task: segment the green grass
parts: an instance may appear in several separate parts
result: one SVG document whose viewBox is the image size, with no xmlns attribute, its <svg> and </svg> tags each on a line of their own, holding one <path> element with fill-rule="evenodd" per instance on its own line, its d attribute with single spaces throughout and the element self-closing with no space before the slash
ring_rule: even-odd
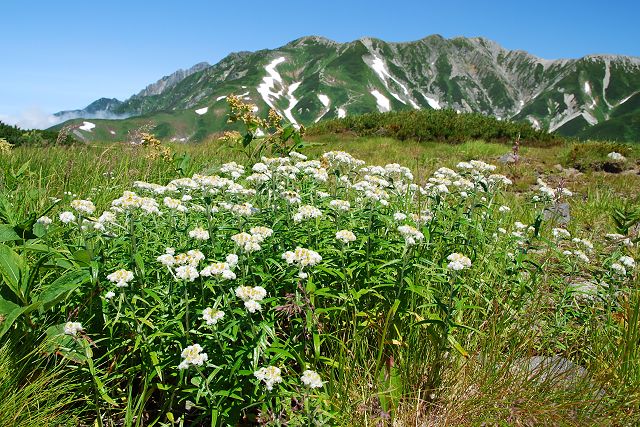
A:
<svg viewBox="0 0 640 427">
<path fill-rule="evenodd" d="M 598 165 L 610 148 L 624 151 L 629 169 L 637 164 L 640 154 L 635 146 L 557 144 L 549 147 L 522 146 L 518 165 L 499 165 L 496 171 L 514 181 L 509 191 L 499 192 L 492 208 L 477 208 L 489 216 L 484 219 L 464 202 L 429 203 L 438 220 L 422 228 L 428 242 L 406 257 L 391 218 L 393 211 L 380 213 L 361 208 L 352 197 L 353 213 L 343 219 L 330 217 L 326 202 L 313 199 L 326 215 L 313 224 L 289 222 L 292 211 L 269 211 L 279 201 L 269 198 L 255 218 L 238 220 L 224 212 L 216 215 L 220 223 L 208 223 L 214 239 L 200 247 L 217 259 L 229 251 L 229 235 L 260 225 L 272 227 L 275 233 L 238 273 L 238 284 L 263 284 L 270 294 L 264 303 L 263 322 L 251 322 L 225 285 L 210 293 L 204 284 L 185 301 L 182 292 L 169 292 L 175 281 L 154 260 L 170 244 L 179 252 L 197 246 L 186 234 L 193 226 L 207 224 L 206 215 L 193 213 L 171 225 L 169 211 L 158 220 L 140 217 L 138 223 L 122 218 L 124 229 L 114 238 L 90 234 L 59 224 L 56 216 L 74 199 L 91 199 L 98 215 L 137 180 L 165 184 L 173 179 L 198 173 L 215 174 L 223 162 L 246 162 L 242 154 L 215 140 L 196 144 L 173 144 L 174 160 L 154 158 L 152 149 L 111 143 L 37 149 L 19 146 L 0 158 L 1 219 L 11 225 L 39 216 L 56 198 L 63 199 L 48 215 L 57 220 L 50 232 L 27 242 L 6 239 L 4 244 L 23 260 L 23 274 L 34 277 L 28 301 L 43 301 L 41 294 L 60 275 L 83 270 L 89 278 L 46 307 L 31 310 L 17 320 L 12 329 L 37 337 L 71 319 L 83 322 L 87 334 L 59 343 L 59 354 L 74 358 L 55 369 L 84 381 L 59 388 L 85 404 L 72 405 L 44 392 L 57 389 L 23 373 L 6 345 L 0 353 L 0 397 L 25 395 L 53 406 L 36 412 L 44 417 L 67 416 L 61 421 L 33 421 L 31 425 L 63 424 L 80 415 L 84 426 L 94 423 L 99 410 L 106 425 L 137 425 L 146 420 L 169 424 L 183 414 L 187 423 L 210 422 L 211 412 L 184 411 L 185 400 L 210 399 L 204 381 L 215 390 L 231 390 L 259 406 L 240 411 L 253 417 L 280 409 L 294 426 L 303 424 L 309 416 L 324 425 L 372 426 L 391 418 L 400 425 L 636 425 L 640 420 L 640 364 L 637 357 L 639 296 L 637 270 L 623 282 L 608 275 L 608 266 L 622 254 L 638 258 L 637 249 L 614 246 L 603 235 L 617 231 L 612 216 L 614 208 L 640 207 L 640 175 L 606 173 Z M 423 186 L 437 169 L 476 159 L 494 164 L 511 146 L 477 140 L 456 144 L 337 134 L 311 135 L 304 153 L 313 159 L 330 150 L 344 150 L 370 164 L 400 163 L 412 169 L 416 183 Z M 543 223 L 541 237 L 530 237 L 522 247 L 497 232 L 498 225 L 512 230 L 515 220 L 534 225 L 542 206 L 531 203 L 537 179 L 572 189 L 570 233 L 595 244 L 590 266 L 577 263 L 561 253 L 575 244 L 551 240 L 552 224 Z M 560 355 L 585 368 L 589 375 L 568 386 L 521 371 L 523 359 L 534 356 Z M 185 313 L 215 302 L 225 307 L 227 318 L 238 322 L 238 330 L 221 321 L 225 339 L 235 342 L 214 351 L 212 337 L 196 326 L 185 338 Z M 320 251 L 324 261 L 306 288 L 296 288 L 296 274 L 279 256 L 299 244 Z M 277 396 L 267 397 L 245 364 L 241 373 L 230 368 L 232 362 L 245 360 L 246 354 L 256 354 L 262 366 L 270 363 L 282 367 L 284 379 Z M 302 368 L 301 357 L 328 382 L 314 396 L 309 412 L 292 410 L 291 402 L 301 402 L 296 381 Z M 203 380 L 191 368 L 184 377 L 176 369 L 182 347 L 200 341 L 223 374 L 208 366 Z M 616 295 L 583 303 L 567 290 L 567 282 L 576 279 L 603 280 L 616 286 Z M 97 297 L 113 287 L 104 276 L 121 267 L 137 272 L 119 308 Z M 445 257 L 456 250 L 473 258 L 473 268 L 461 272 L 458 281 L 447 274 Z M 307 310 L 309 295 L 318 313 L 275 317 L 273 309 L 290 303 L 289 293 Z M 351 227 L 360 239 L 352 248 L 340 251 L 332 239 L 337 229 Z M 446 333 L 427 320 L 444 319 L 443 305 L 454 313 Z M 11 276 L 0 266 L 4 279 L 0 294 L 3 299 L 11 298 Z M 15 406 L 4 408 L 19 398 L 1 398 L 0 414 L 16 413 Z M 298 189 L 307 202 L 317 186 L 306 183 Z M 82 356 L 92 339 L 92 365 Z M 581 174 L 557 170 L 558 163 L 565 168 L 580 166 Z M 214 408 L 218 400 L 200 400 L 200 406 Z M 42 245 L 47 246 L 47 257 L 38 268 Z M 497 214 L 500 203 L 512 207 L 509 213 Z M 394 209 L 406 209 L 401 200 L 393 199 Z M 461 351 L 443 337 L 453 336 Z M 190 323 L 198 321 L 200 314 L 192 312 Z M 20 373 L 13 382 L 4 373 Z M 223 416 L 238 416 L 235 408 Z M 13 333 L 2 337 L 18 342 Z M 91 410 L 75 414 L 83 406 Z"/>
</svg>

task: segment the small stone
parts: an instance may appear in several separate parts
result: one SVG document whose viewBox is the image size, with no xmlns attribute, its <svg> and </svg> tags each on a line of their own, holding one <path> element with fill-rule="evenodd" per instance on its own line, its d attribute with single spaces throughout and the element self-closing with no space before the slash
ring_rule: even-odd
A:
<svg viewBox="0 0 640 427">
<path fill-rule="evenodd" d="M 567 203 L 559 203 L 552 206 L 546 208 L 543 212 L 543 217 L 545 221 L 550 221 L 554 222 L 559 225 L 566 225 L 570 222 L 571 218 L 570 211 L 570 205 Z"/>
<path fill-rule="evenodd" d="M 570 385 L 580 381 L 587 377 L 587 371 L 582 367 L 559 355 L 552 356 L 535 356 L 518 359 L 514 361 L 514 368 L 519 371 L 528 374 L 528 379 L 533 379 L 539 382 L 550 382 L 556 384 Z"/>
<path fill-rule="evenodd" d="M 513 164 L 517 162 L 519 160 L 517 156 L 512 153 L 507 153 L 498 158 L 498 162 L 502 164 Z"/>
</svg>

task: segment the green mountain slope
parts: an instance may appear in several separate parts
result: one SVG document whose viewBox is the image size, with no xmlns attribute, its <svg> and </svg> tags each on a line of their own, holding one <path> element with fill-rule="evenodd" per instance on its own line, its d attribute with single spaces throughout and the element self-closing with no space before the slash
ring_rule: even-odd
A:
<svg viewBox="0 0 640 427">
<path fill-rule="evenodd" d="M 93 140 L 106 135 L 98 128 L 111 126 L 106 137 L 122 137 L 122 133 L 144 121 L 160 128 L 166 138 L 194 140 L 211 131 L 221 130 L 226 110 L 225 97 L 232 93 L 256 105 L 262 115 L 272 107 L 292 122 L 309 124 L 322 120 L 373 112 L 447 108 L 462 112 L 482 113 L 501 119 L 528 120 L 534 127 L 567 135 L 583 135 L 591 128 L 611 122 L 607 127 L 613 131 L 620 126 L 616 109 L 627 102 L 640 88 L 640 58 L 605 55 L 588 56 L 580 59 L 544 60 L 522 51 L 510 51 L 485 38 L 461 38 L 448 39 L 435 35 L 409 43 L 390 43 L 377 39 L 365 38 L 348 43 L 338 43 L 319 37 L 303 37 L 277 49 L 234 53 L 214 65 L 200 64 L 189 71 L 161 81 L 123 102 L 111 105 L 110 113 L 130 117 L 119 123 L 92 121 L 96 128 L 76 131 L 83 139 Z"/>
</svg>

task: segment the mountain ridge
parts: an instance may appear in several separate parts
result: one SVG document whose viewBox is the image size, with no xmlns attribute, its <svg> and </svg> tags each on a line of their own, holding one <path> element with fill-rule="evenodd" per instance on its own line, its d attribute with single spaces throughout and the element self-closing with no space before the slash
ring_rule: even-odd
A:
<svg viewBox="0 0 640 427">
<path fill-rule="evenodd" d="M 166 76 L 114 107 L 113 112 L 124 116 L 183 115 L 190 110 L 195 116 L 195 127 L 168 133 L 187 139 L 204 128 L 213 131 L 224 125 L 224 106 L 219 103 L 232 92 L 247 102 L 252 102 L 263 113 L 271 107 L 293 123 L 309 124 L 323 119 L 367 112 L 427 108 L 450 108 L 460 112 L 477 112 L 503 119 L 528 121 L 535 127 L 578 137 L 594 125 L 606 122 L 615 109 L 631 98 L 640 87 L 640 57 L 606 54 L 591 54 L 575 59 L 542 59 L 523 50 L 510 50 L 485 37 L 456 37 L 448 39 L 436 34 L 408 42 L 389 42 L 373 37 L 364 37 L 342 44 L 321 36 L 303 36 L 275 49 L 231 53 L 215 64 L 200 63 L 190 68 L 194 72 Z M 217 126 L 198 126 L 199 119 L 211 118 Z"/>
</svg>

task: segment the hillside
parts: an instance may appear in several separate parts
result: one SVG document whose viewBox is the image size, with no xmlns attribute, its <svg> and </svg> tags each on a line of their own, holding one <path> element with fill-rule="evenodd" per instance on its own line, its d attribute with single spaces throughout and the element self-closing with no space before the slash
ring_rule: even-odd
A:
<svg viewBox="0 0 640 427">
<path fill-rule="evenodd" d="M 348 43 L 339 43 L 320 37 L 304 37 L 273 50 L 233 53 L 214 65 L 199 64 L 187 72 L 162 80 L 123 102 L 110 104 L 110 113 L 130 118 L 118 123 L 109 121 L 98 123 L 95 131 L 79 131 L 79 137 L 86 140 L 99 139 L 98 127 L 108 128 L 107 138 L 120 138 L 143 120 L 164 130 L 165 137 L 177 140 L 193 140 L 207 132 L 220 130 L 226 109 L 225 97 L 233 92 L 247 102 L 253 102 L 262 113 L 272 107 L 292 123 L 310 124 L 323 120 L 377 111 L 381 112 L 417 109 L 449 109 L 529 122 L 537 128 L 571 136 L 587 136 L 591 130 L 638 140 L 633 129 L 625 132 L 626 123 L 620 116 L 638 111 L 634 96 L 640 93 L 640 58 L 606 55 L 592 55 L 577 59 L 545 60 L 521 51 L 510 51 L 485 38 L 445 38 L 434 35 L 417 41 L 405 43 L 389 43 L 378 39 L 364 38 Z M 101 117 L 95 113 L 85 117 Z"/>
</svg>

